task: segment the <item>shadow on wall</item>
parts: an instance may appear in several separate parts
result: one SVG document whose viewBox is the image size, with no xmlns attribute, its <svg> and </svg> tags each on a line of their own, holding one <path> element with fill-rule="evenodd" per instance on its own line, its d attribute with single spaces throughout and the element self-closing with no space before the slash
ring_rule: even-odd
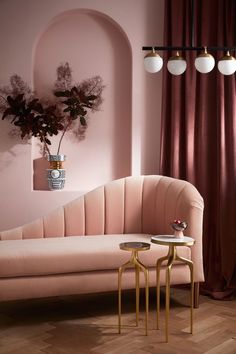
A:
<svg viewBox="0 0 236 354">
<path fill-rule="evenodd" d="M 39 190 L 49 190 L 47 179 L 47 169 L 49 168 L 49 164 L 45 157 L 41 157 L 33 160 L 33 181 L 34 189 Z"/>
<path fill-rule="evenodd" d="M 17 146 L 20 144 L 29 145 L 29 149 L 31 145 L 30 142 L 26 140 L 22 140 L 17 134 L 18 133 L 13 133 L 12 128 L 12 126 L 9 121 L 5 120 L 7 121 L 1 121 L 0 134 L 0 160 L 1 162 L 0 167 L 0 171 L 1 171 L 13 163 L 18 154 L 17 150 Z"/>
</svg>

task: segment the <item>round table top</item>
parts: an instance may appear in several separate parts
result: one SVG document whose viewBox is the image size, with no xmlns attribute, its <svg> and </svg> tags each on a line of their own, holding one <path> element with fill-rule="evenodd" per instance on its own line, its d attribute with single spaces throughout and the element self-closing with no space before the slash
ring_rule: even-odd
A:
<svg viewBox="0 0 236 354">
<path fill-rule="evenodd" d="M 151 237 L 151 242 L 156 244 L 170 246 L 192 246 L 195 242 L 195 240 L 193 238 L 185 236 L 178 238 L 173 235 L 157 235 Z"/>
<path fill-rule="evenodd" d="M 138 242 L 128 242 L 120 243 L 119 247 L 120 247 L 121 250 L 132 251 L 142 251 L 149 250 L 150 248 L 150 243 L 140 242 L 136 241 Z"/>
</svg>

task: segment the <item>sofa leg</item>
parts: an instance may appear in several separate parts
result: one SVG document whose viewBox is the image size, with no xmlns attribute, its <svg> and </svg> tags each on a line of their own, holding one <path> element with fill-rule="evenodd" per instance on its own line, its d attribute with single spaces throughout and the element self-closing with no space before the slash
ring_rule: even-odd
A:
<svg viewBox="0 0 236 354">
<path fill-rule="evenodd" d="M 194 285 L 194 308 L 199 308 L 199 282 L 195 282 Z"/>
</svg>

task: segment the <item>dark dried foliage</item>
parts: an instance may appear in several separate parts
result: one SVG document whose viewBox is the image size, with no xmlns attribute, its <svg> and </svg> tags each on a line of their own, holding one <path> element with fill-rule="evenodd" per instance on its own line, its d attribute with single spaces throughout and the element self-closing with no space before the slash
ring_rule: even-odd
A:
<svg viewBox="0 0 236 354">
<path fill-rule="evenodd" d="M 72 79 L 71 70 L 69 64 L 65 63 L 60 65 L 57 69 L 57 79 L 55 83 L 55 88 L 53 91 L 55 98 L 53 102 L 44 101 L 44 99 L 36 97 L 30 89 L 28 85 L 17 75 L 13 75 L 10 79 L 11 87 L 6 87 L 0 88 L 0 112 L 2 112 L 2 120 L 11 116 L 11 122 L 14 126 L 19 128 L 21 139 L 33 137 L 38 138 L 43 145 L 43 151 L 50 155 L 49 145 L 51 145 L 50 137 L 56 135 L 61 131 L 62 133 L 57 151 L 57 155 L 60 152 L 61 142 L 67 131 L 71 129 L 79 139 L 83 138 L 87 127 L 88 111 L 94 112 L 98 110 L 102 102 L 102 92 L 104 88 L 101 77 L 99 76 L 86 80 L 79 84 L 72 86 Z M 77 124 L 73 123 L 77 120 Z"/>
</svg>

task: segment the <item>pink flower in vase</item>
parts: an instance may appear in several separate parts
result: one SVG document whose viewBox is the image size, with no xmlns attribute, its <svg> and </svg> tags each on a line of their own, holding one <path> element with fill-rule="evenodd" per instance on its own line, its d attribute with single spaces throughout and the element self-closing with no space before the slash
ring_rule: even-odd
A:
<svg viewBox="0 0 236 354">
<path fill-rule="evenodd" d="M 184 237 L 183 230 L 185 230 L 186 229 L 188 225 L 187 222 L 179 220 L 174 220 L 171 224 L 171 226 L 174 230 L 174 235 L 176 238 L 180 238 Z"/>
</svg>

